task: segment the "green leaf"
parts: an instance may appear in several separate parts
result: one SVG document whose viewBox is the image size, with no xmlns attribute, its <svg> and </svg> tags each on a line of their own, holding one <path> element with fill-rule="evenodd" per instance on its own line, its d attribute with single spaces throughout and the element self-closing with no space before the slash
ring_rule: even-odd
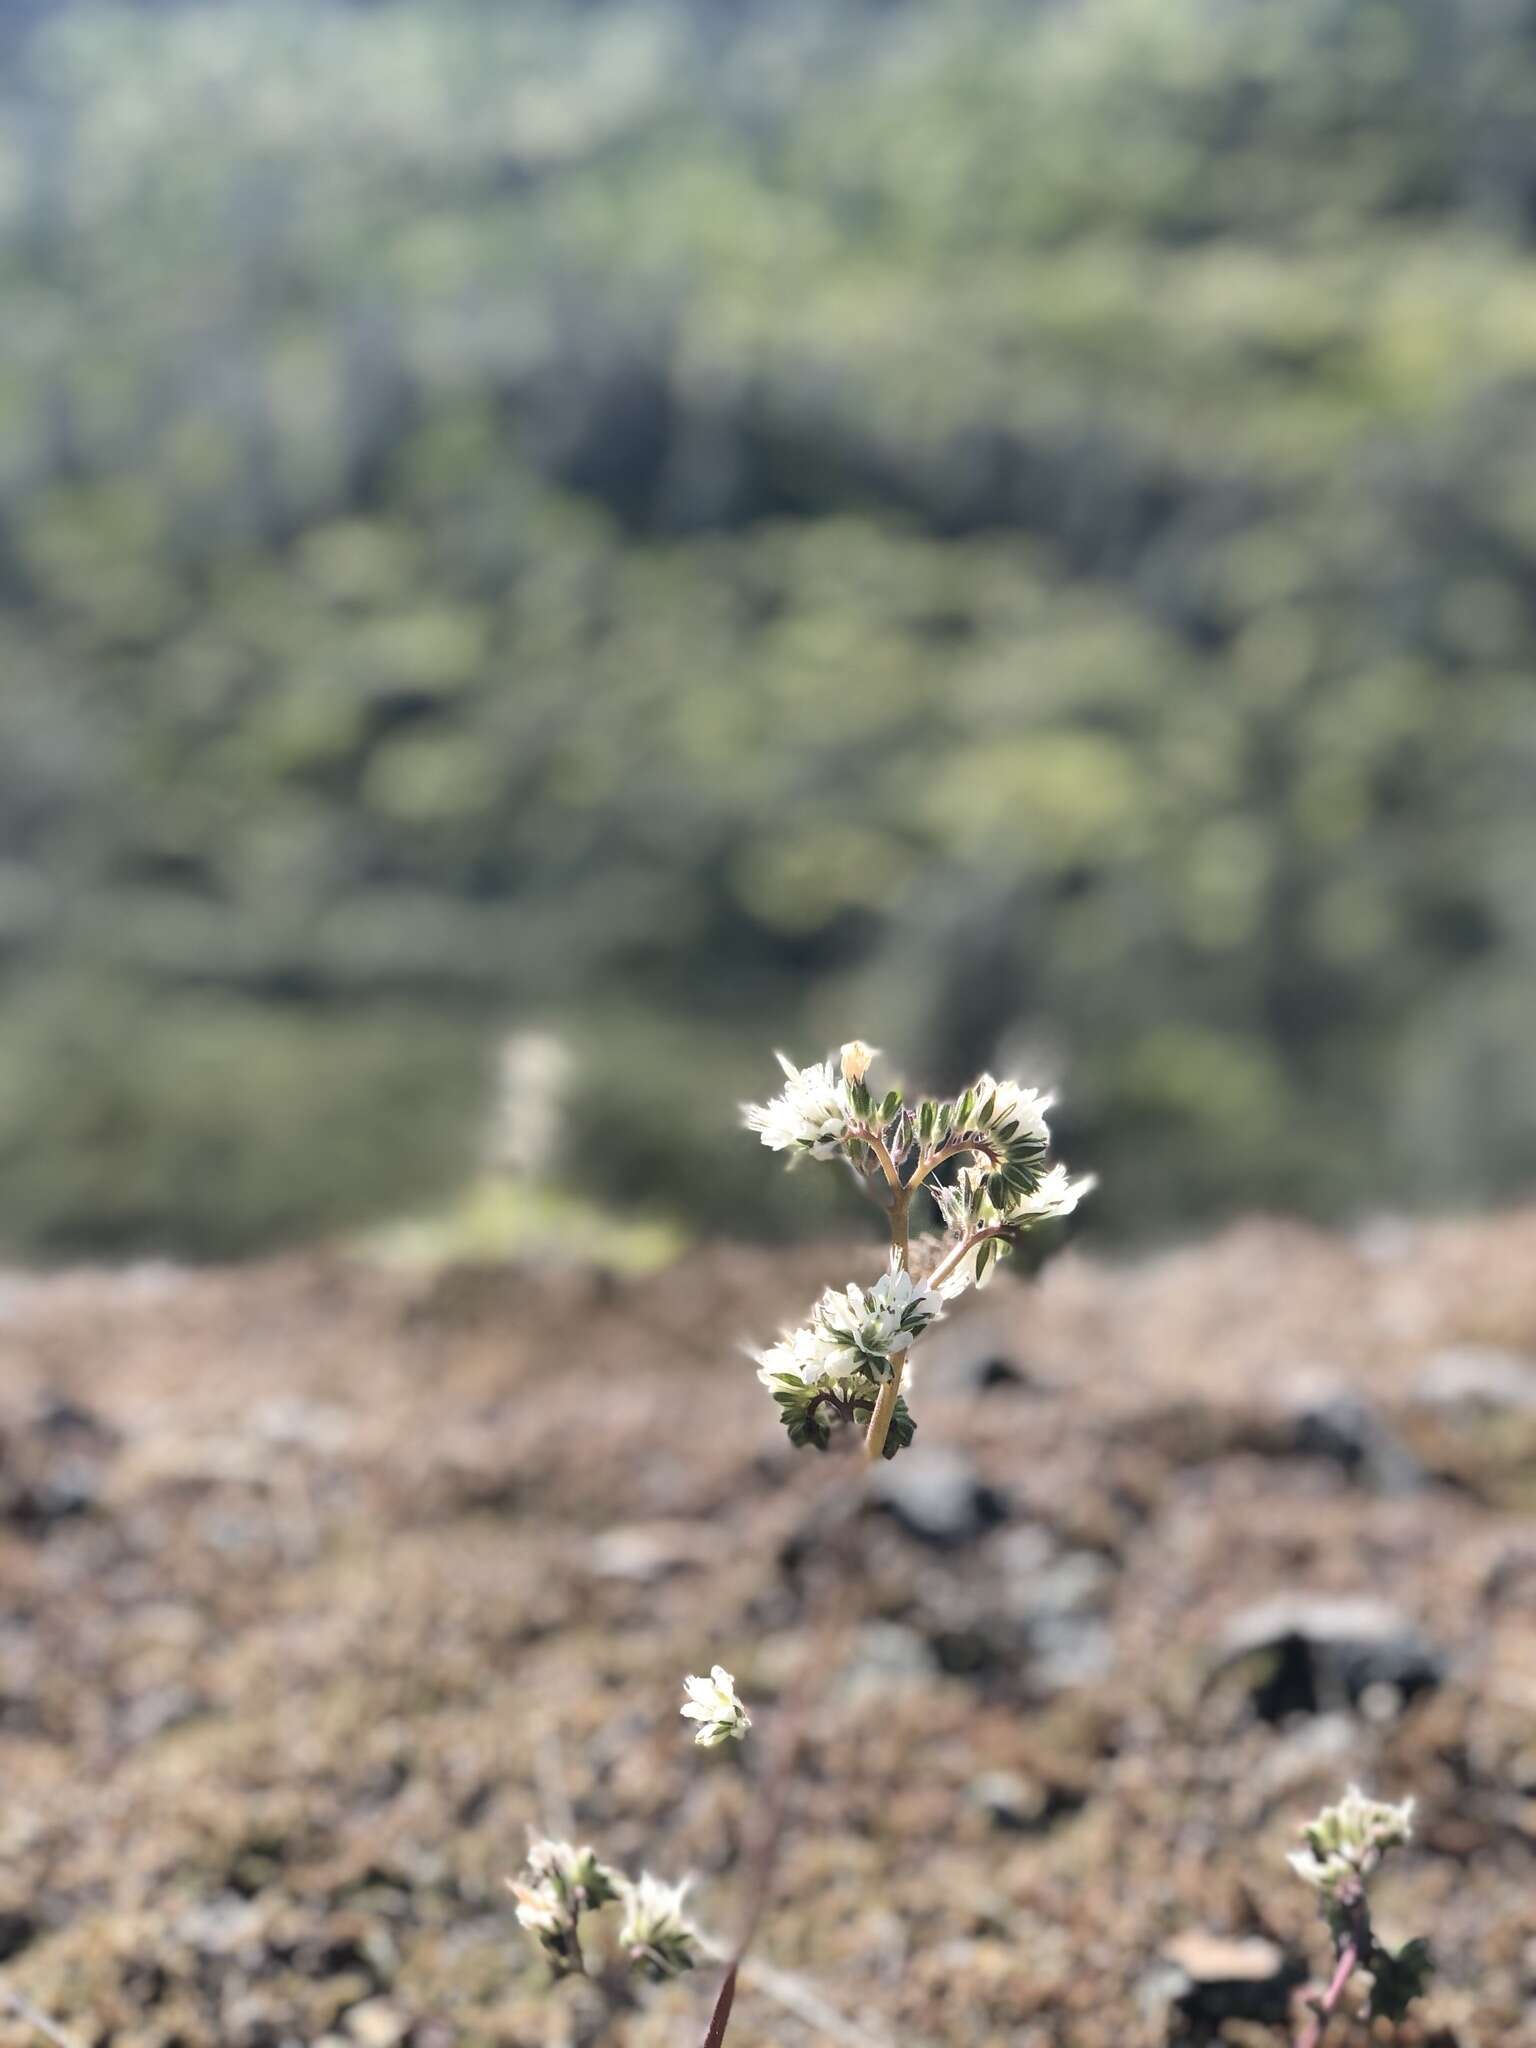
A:
<svg viewBox="0 0 1536 2048">
<path fill-rule="evenodd" d="M 909 1446 L 915 1437 L 916 1425 L 903 1397 L 898 1396 L 892 1415 L 882 1455 L 884 1459 L 892 1459 L 900 1450 Z"/>
<path fill-rule="evenodd" d="M 1403 1944 L 1395 1955 L 1379 1944 L 1374 1944 L 1366 1964 L 1373 1978 L 1368 2009 L 1371 2019 L 1382 2018 L 1395 2022 L 1403 2019 L 1411 2002 L 1425 1993 L 1434 1967 L 1427 1939 L 1416 1937 Z"/>
</svg>

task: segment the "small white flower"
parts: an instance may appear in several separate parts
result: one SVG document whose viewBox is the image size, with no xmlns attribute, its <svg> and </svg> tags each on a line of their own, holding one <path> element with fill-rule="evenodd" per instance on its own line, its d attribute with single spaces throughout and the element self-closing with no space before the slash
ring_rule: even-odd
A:
<svg viewBox="0 0 1536 2048">
<path fill-rule="evenodd" d="M 1074 1212 L 1082 1198 L 1091 1192 L 1096 1183 L 1096 1176 L 1089 1175 L 1071 1182 L 1065 1165 L 1058 1163 L 1045 1174 L 1032 1194 L 1022 1196 L 1008 1211 L 1009 1216 L 1032 1220 L 1062 1218 Z"/>
<path fill-rule="evenodd" d="M 989 1097 L 994 1101 L 987 1127 L 996 1129 L 1013 1122 L 1018 1125 L 1016 1136 L 1033 1138 L 1043 1145 L 1050 1139 L 1045 1115 L 1054 1102 L 1054 1095 L 1024 1088 L 1014 1080 L 999 1080 L 984 1072 L 974 1085 L 974 1096 L 979 1108 L 986 1108 Z"/>
<path fill-rule="evenodd" d="M 758 1132 L 764 1145 L 777 1151 L 803 1151 L 818 1159 L 833 1158 L 848 1138 L 852 1117 L 846 1084 L 835 1076 L 830 1060 L 798 1070 L 782 1053 L 776 1055 L 787 1079 L 784 1091 L 764 1105 L 742 1105 L 745 1125 Z"/>
<path fill-rule="evenodd" d="M 1404 1844 L 1411 1838 L 1413 1799 L 1395 1805 L 1370 1799 L 1356 1786 L 1350 1786 L 1341 1800 L 1323 1810 L 1302 1828 L 1309 1847 L 1288 1856 L 1291 1868 L 1303 1881 L 1329 1896 L 1348 1880 L 1362 1880 L 1371 1874 L 1387 1850 Z"/>
<path fill-rule="evenodd" d="M 758 1379 L 770 1389 L 777 1378 L 795 1378 L 809 1387 L 838 1376 L 846 1367 L 846 1357 L 822 1329 L 813 1324 L 799 1328 L 766 1351 L 753 1354 L 758 1360 Z"/>
<path fill-rule="evenodd" d="M 542 1941 L 561 1938 L 568 1933 L 570 1922 L 568 1909 L 554 1891 L 541 1886 L 529 1886 L 509 1880 L 509 1886 L 516 1902 L 515 1913 L 518 1923 L 526 1930 Z"/>
<path fill-rule="evenodd" d="M 851 1086 L 863 1081 L 873 1060 L 879 1056 L 879 1049 L 870 1047 L 857 1039 L 843 1044 L 840 1055 L 842 1079 Z"/>
<path fill-rule="evenodd" d="M 816 1309 L 815 1321 L 843 1352 L 855 1351 L 864 1362 L 878 1364 L 909 1348 L 913 1340 L 943 1313 L 943 1296 L 915 1281 L 893 1251 L 890 1266 L 870 1288 L 851 1281 L 844 1290 L 827 1289 Z"/>
<path fill-rule="evenodd" d="M 723 1666 L 715 1664 L 707 1678 L 690 1674 L 684 1679 L 685 1703 L 680 1710 L 682 1716 L 700 1723 L 693 1738 L 697 1746 L 714 1747 L 728 1739 L 742 1740 L 752 1723 L 736 1691 L 734 1677 Z"/>
<path fill-rule="evenodd" d="M 696 1960 L 697 1933 L 682 1911 L 688 1881 L 671 1886 L 648 1871 L 623 1887 L 624 1913 L 618 1940 L 632 1966 L 658 1981 L 692 1967 Z"/>
</svg>

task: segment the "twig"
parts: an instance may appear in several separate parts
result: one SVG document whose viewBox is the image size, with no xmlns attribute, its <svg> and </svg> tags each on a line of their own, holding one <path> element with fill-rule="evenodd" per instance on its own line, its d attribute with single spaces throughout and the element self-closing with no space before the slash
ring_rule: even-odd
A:
<svg viewBox="0 0 1536 2048">
<path fill-rule="evenodd" d="M 79 2048 L 76 2039 L 64 2031 L 27 1997 L 9 1985 L 0 1985 L 0 2000 L 11 2014 L 30 2026 L 56 2048 Z"/>
</svg>

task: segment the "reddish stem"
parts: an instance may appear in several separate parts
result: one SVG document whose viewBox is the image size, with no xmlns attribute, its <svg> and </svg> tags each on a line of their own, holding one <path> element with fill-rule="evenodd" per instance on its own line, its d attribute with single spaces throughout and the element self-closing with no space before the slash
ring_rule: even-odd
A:
<svg viewBox="0 0 1536 2048">
<path fill-rule="evenodd" d="M 1340 1951 L 1333 1977 L 1321 1998 L 1315 2002 L 1313 2012 L 1297 2041 L 1296 2048 L 1319 2048 L 1327 2023 L 1335 2012 L 1350 1979 L 1359 1965 L 1360 1955 L 1357 1941 L 1351 1937 L 1346 1939 Z"/>
</svg>

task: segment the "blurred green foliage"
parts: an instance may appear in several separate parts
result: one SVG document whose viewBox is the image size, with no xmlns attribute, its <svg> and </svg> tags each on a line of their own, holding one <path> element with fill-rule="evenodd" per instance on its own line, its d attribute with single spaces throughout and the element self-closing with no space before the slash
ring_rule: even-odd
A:
<svg viewBox="0 0 1536 2048">
<path fill-rule="evenodd" d="M 772 1041 L 807 1058 L 859 1030 L 935 1081 L 1015 1057 L 1066 1082 L 1068 1156 L 1104 1173 L 1101 1228 L 1161 1227 L 1254 1201 L 1332 1213 L 1488 1198 L 1536 1172 L 1536 262 L 1536 5 L 1530 0 L 916 0 L 632 5 L 228 3 L 55 8 L 8 32 L 0 120 L 0 1233 L 34 1251 L 161 1244 L 225 1253 L 399 1207 L 463 1173 L 494 1032 L 525 1017 L 561 1024 L 586 1059 L 575 1173 L 587 1190 L 697 1223 L 773 1228 L 807 1216 L 729 1126 L 732 1100 L 770 1087 Z"/>
</svg>

